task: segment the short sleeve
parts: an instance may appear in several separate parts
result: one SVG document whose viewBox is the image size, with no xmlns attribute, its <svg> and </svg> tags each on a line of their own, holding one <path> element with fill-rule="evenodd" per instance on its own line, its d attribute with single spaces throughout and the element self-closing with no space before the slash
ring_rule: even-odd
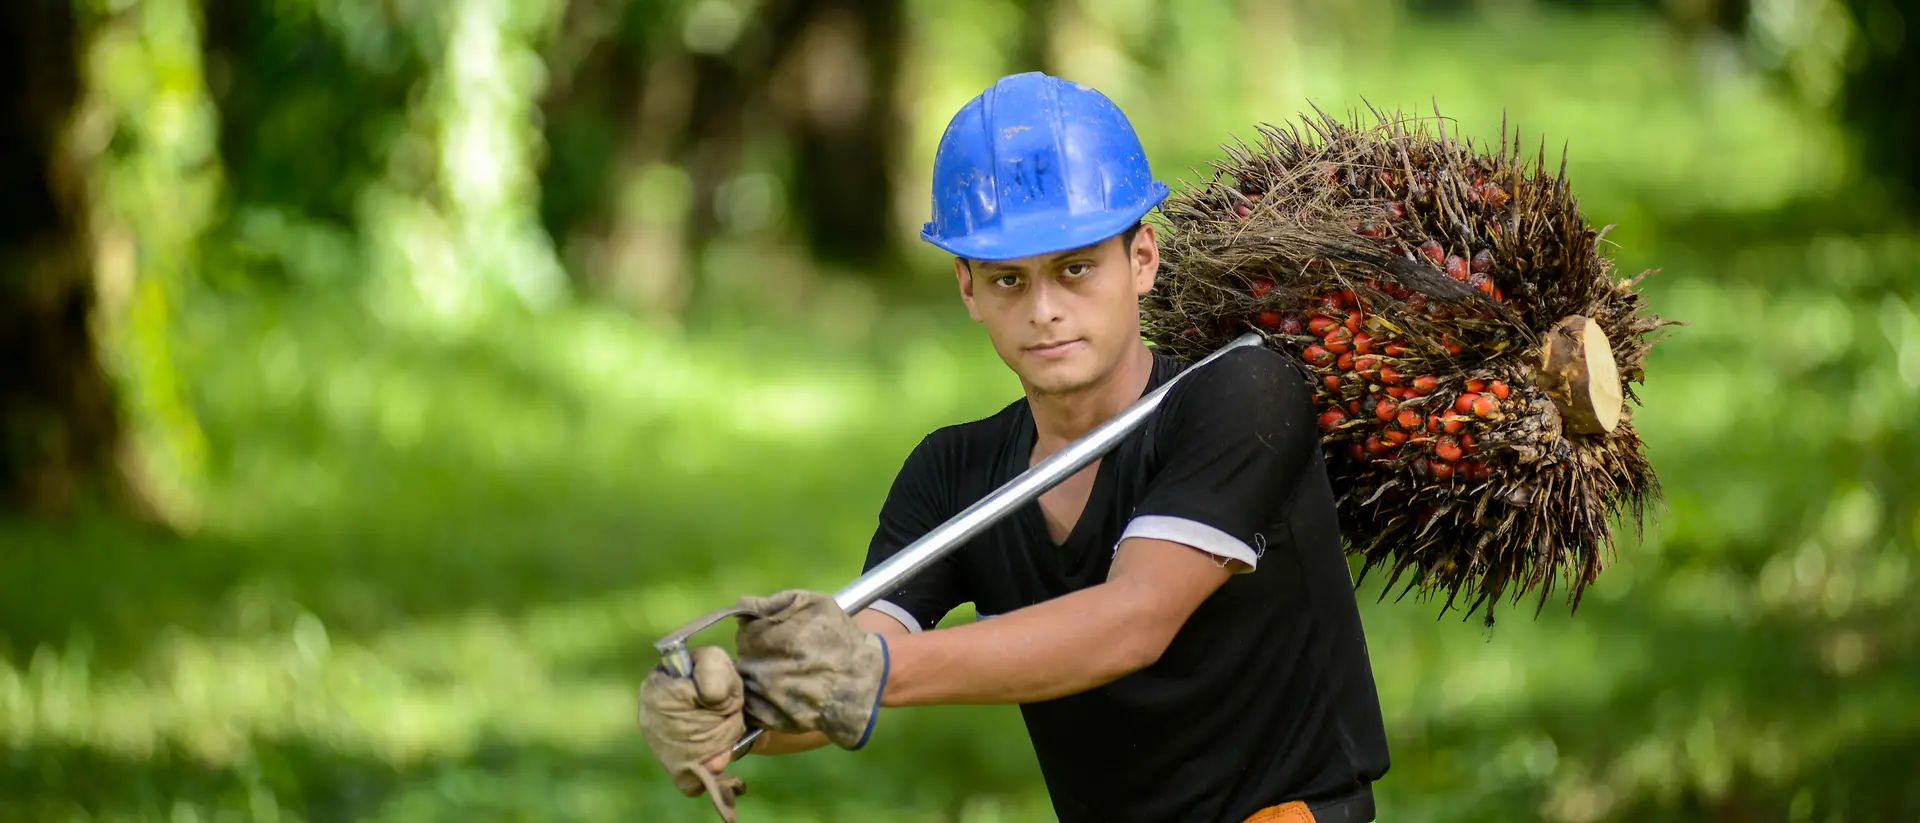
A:
<svg viewBox="0 0 1920 823">
<path fill-rule="evenodd" d="M 1256 567 L 1265 547 L 1262 535 L 1280 519 L 1319 449 L 1313 402 L 1305 376 L 1274 351 L 1251 347 L 1231 352 L 1185 376 L 1169 394 L 1156 435 L 1157 467 L 1121 538 L 1146 537 L 1184 544 L 1224 559 L 1244 562 L 1243 573 Z"/>
<path fill-rule="evenodd" d="M 950 518 L 948 485 L 952 476 L 945 465 L 951 460 L 941 447 L 936 434 L 925 439 L 913 450 L 897 475 L 882 506 L 862 572 L 869 571 Z M 892 616 L 914 632 L 931 629 L 966 599 L 962 589 L 956 551 L 923 568 L 896 590 L 885 594 L 869 608 Z"/>
</svg>

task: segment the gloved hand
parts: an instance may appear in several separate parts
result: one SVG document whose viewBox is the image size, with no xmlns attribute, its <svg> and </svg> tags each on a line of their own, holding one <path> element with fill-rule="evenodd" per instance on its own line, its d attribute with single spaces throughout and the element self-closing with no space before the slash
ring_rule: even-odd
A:
<svg viewBox="0 0 1920 823">
<path fill-rule="evenodd" d="M 887 677 L 889 660 L 886 643 L 880 635 L 863 630 L 826 594 L 790 589 L 765 598 L 744 596 L 737 605 L 759 617 L 741 617 L 736 642 L 740 659 L 738 667 L 746 688 L 746 710 L 758 724 L 782 733 L 821 732 L 842 749 L 860 749 L 869 740 Z"/>
<path fill-rule="evenodd" d="M 690 798 L 707 792 L 724 821 L 735 823 L 734 799 L 745 792 L 745 782 L 735 775 L 709 772 L 705 763 L 730 749 L 745 733 L 743 682 L 733 662 L 722 648 L 707 646 L 690 649 L 695 664 L 692 678 L 679 678 L 658 667 L 644 680 L 640 694 L 640 727 L 649 748 L 669 773 L 677 789 Z"/>
</svg>

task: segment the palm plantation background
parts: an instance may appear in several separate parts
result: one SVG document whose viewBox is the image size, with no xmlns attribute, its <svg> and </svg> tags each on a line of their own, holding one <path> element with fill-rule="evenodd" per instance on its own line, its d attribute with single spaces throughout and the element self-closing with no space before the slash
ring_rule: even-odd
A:
<svg viewBox="0 0 1920 823">
<path fill-rule="evenodd" d="M 1632 533 L 1579 609 L 1509 607 L 1496 627 L 1360 589 L 1392 739 L 1394 769 L 1379 787 L 1383 821 L 1903 821 L 1920 820 L 1920 611 L 1911 605 L 1920 564 L 1920 161 L 1920 8 L 1887 0 L 1044 2 L 886 0 L 21 0 L 0 11 L 0 180 L 0 495 L 0 821 L 700 821 L 713 811 L 674 792 L 633 729 L 633 695 L 660 635 L 740 594 L 852 580 L 893 470 L 926 431 L 998 410 L 1019 392 L 952 292 L 949 262 L 918 241 L 934 144 L 951 111 L 1003 73 L 1039 68 L 1100 87 L 1132 115 L 1162 179 L 1195 180 L 1224 143 L 1320 109 L 1437 112 L 1464 136 L 1495 140 L 1504 122 L 1557 155 L 1625 272 L 1658 269 L 1643 284 L 1654 312 L 1689 323 L 1655 349 L 1637 417 L 1667 496 L 1644 536 Z M 1052 819 L 1015 709 L 972 706 L 890 712 L 869 749 L 744 762 L 743 820 L 1004 823 Z"/>
</svg>

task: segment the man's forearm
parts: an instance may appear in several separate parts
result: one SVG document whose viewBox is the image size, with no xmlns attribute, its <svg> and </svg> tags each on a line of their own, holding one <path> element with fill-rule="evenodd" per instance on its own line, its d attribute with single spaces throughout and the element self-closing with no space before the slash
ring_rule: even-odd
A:
<svg viewBox="0 0 1920 823">
<path fill-rule="evenodd" d="M 1141 608 L 1121 582 L 1109 582 L 972 624 L 902 636 L 889 636 L 891 667 L 882 700 L 884 706 L 1023 703 L 1046 700 L 1098 687 L 1153 663 L 1170 638 L 1161 622 Z"/>
</svg>

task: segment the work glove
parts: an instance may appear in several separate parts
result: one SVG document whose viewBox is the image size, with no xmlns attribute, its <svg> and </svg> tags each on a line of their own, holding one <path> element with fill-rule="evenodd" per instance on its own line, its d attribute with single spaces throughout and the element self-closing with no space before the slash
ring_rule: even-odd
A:
<svg viewBox="0 0 1920 823">
<path fill-rule="evenodd" d="M 723 649 L 709 646 L 690 649 L 694 663 L 692 678 L 680 678 L 657 666 L 643 682 L 640 695 L 640 728 L 652 754 L 667 770 L 676 788 L 689 798 L 708 793 L 723 820 L 735 823 L 734 799 L 745 792 L 745 782 L 735 775 L 709 772 L 705 763 L 728 750 L 746 734 L 742 677 Z"/>
<path fill-rule="evenodd" d="M 870 738 L 887 678 L 889 659 L 884 638 L 860 628 L 829 595 L 793 589 L 768 597 L 742 597 L 737 606 L 754 616 L 741 617 L 736 640 L 740 672 L 746 688 L 746 710 L 756 723 L 782 733 L 822 732 L 832 743 L 850 751 L 863 747 Z"/>
</svg>

